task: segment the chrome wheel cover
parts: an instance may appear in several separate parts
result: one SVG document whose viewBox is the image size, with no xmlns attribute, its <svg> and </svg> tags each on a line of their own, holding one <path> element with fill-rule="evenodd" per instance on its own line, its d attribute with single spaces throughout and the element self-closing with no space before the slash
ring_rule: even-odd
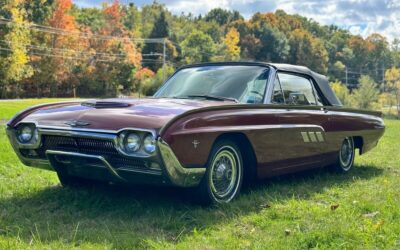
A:
<svg viewBox="0 0 400 250">
<path fill-rule="evenodd" d="M 354 143 L 352 139 L 353 138 L 346 137 L 348 138 L 345 138 L 340 149 L 339 156 L 340 163 L 343 170 L 347 171 L 351 168 L 354 155 Z"/>
<path fill-rule="evenodd" d="M 209 183 L 212 194 L 215 198 L 217 200 L 221 202 L 229 202 L 235 195 L 239 187 L 239 181 L 242 175 L 242 170 L 239 156 L 235 149 L 229 146 L 224 146 L 219 149 L 215 156 L 211 165 Z"/>
</svg>

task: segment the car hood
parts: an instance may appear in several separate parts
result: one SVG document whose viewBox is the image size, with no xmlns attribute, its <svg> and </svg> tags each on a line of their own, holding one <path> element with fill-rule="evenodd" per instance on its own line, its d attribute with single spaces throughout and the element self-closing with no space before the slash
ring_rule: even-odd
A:
<svg viewBox="0 0 400 250">
<path fill-rule="evenodd" d="M 126 128 L 130 128 L 153 129 L 158 130 L 165 125 L 168 121 L 181 114 L 188 111 L 205 107 L 232 104 L 232 102 L 176 99 L 165 99 L 146 98 L 142 99 L 111 99 L 88 101 L 81 103 L 62 103 L 41 107 L 31 113 L 19 121 L 28 122 L 33 122 L 40 126 L 48 126 L 68 129 L 73 127 L 77 128 L 107 130 L 118 130 Z M 78 124 L 72 125 L 78 120 Z"/>
</svg>

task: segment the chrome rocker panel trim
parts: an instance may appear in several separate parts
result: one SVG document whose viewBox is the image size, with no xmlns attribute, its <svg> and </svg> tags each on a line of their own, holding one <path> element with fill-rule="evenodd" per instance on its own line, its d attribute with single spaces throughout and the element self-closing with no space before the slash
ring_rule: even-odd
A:
<svg viewBox="0 0 400 250">
<path fill-rule="evenodd" d="M 135 172 L 143 174 L 163 176 L 166 177 L 164 182 L 175 186 L 186 187 L 193 187 L 199 184 L 206 171 L 206 168 L 186 168 L 182 166 L 169 145 L 159 137 L 156 141 L 157 147 L 156 154 L 150 158 L 157 161 L 161 164 L 161 171 L 159 172 L 152 170 L 147 171 L 123 169 L 115 169 L 104 157 L 97 155 L 84 154 L 72 152 L 50 150 L 46 150 L 47 160 L 30 158 L 24 157 L 19 150 L 23 148 L 17 140 L 15 134 L 15 129 L 7 127 L 7 134 L 14 149 L 21 162 L 28 166 L 54 171 L 56 170 L 49 159 L 49 156 L 62 155 L 96 159 L 102 162 L 111 175 L 124 182 L 125 180 L 120 173 L 125 172 Z M 65 136 L 71 136 L 114 140 L 117 135 L 109 134 L 105 134 L 94 130 L 90 132 L 84 131 L 55 130 L 48 127 L 40 129 L 40 135 L 47 134 Z M 41 147 L 38 144 L 35 148 Z"/>
</svg>

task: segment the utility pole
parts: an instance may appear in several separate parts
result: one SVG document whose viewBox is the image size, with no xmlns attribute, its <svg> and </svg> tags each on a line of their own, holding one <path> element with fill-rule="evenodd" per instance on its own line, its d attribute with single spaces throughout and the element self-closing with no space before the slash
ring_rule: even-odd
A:
<svg viewBox="0 0 400 250">
<path fill-rule="evenodd" d="M 165 82 L 166 73 L 165 70 L 166 70 L 165 68 L 166 64 L 165 66 L 166 62 L 166 38 L 164 38 L 163 41 L 163 67 L 162 65 L 163 69 L 163 82 Z"/>
<path fill-rule="evenodd" d="M 348 69 L 349 68 L 345 67 L 345 79 L 346 83 L 345 81 L 346 87 L 348 87 Z"/>
<path fill-rule="evenodd" d="M 385 70 L 384 63 L 382 63 L 382 80 L 383 88 L 383 92 L 385 92 Z"/>
</svg>

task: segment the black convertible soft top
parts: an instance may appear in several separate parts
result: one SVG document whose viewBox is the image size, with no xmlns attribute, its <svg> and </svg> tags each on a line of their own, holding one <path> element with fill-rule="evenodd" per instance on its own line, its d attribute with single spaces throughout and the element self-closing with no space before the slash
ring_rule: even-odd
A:
<svg viewBox="0 0 400 250">
<path fill-rule="evenodd" d="M 329 105 L 334 106 L 342 106 L 341 102 L 336 96 L 329 84 L 327 77 L 323 75 L 317 73 L 304 66 L 293 65 L 289 64 L 270 63 L 260 62 L 211 62 L 209 63 L 204 63 L 188 65 L 181 67 L 183 68 L 187 68 L 201 66 L 226 65 L 237 65 L 260 66 L 268 66 L 272 67 L 278 71 L 297 73 L 297 74 L 306 75 L 310 77 L 315 81 L 318 86 L 319 90 L 321 91 Z"/>
<path fill-rule="evenodd" d="M 340 101 L 335 94 L 329 85 L 329 83 L 327 77 L 323 75 L 317 73 L 304 66 L 300 66 L 287 64 L 281 64 L 267 63 L 267 65 L 273 66 L 276 70 L 280 71 L 291 72 L 310 76 L 314 79 L 322 93 L 331 106 L 342 106 L 341 102 Z"/>
</svg>

